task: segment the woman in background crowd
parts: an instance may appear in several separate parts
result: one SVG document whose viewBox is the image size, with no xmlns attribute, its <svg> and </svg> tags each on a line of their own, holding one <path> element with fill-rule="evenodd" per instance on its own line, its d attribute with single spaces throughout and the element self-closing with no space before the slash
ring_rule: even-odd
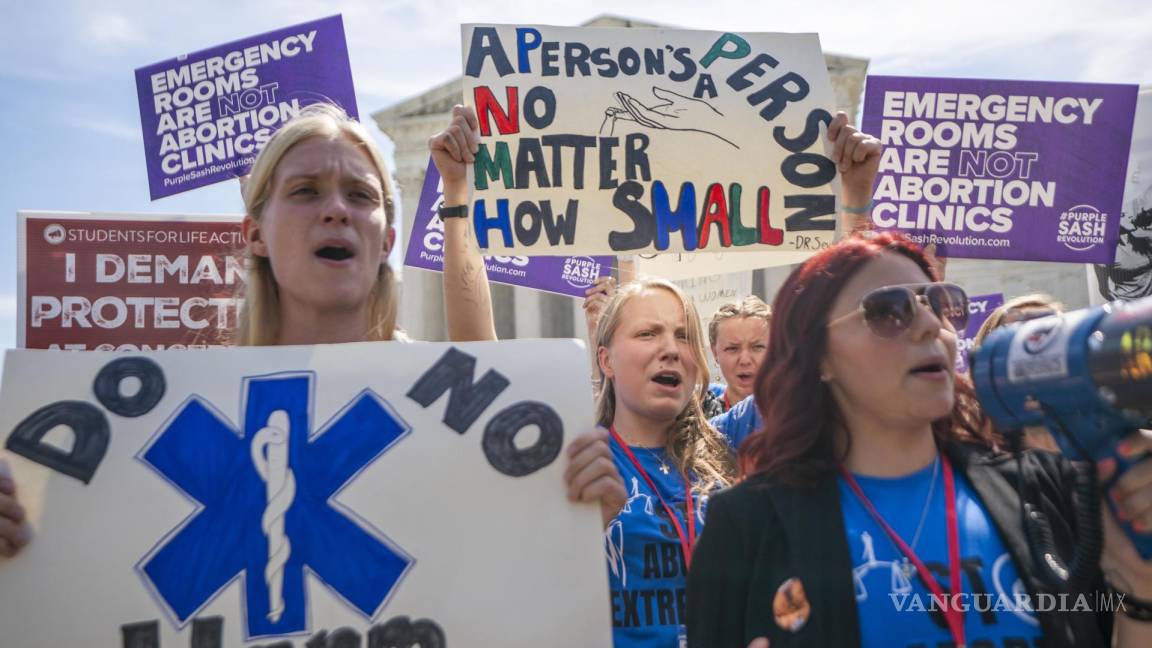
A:
<svg viewBox="0 0 1152 648">
<path fill-rule="evenodd" d="M 615 648 L 678 648 L 685 631 L 686 574 L 709 494 L 730 482 L 734 471 L 728 442 L 709 426 L 700 406 L 709 379 L 700 324 L 694 307 L 673 283 L 651 279 L 635 281 L 620 288 L 605 306 L 594 337 L 598 363 L 603 379 L 596 396 L 597 423 L 607 429 L 605 440 L 626 486 L 627 497 L 607 524 L 605 542 L 610 578 Z"/>
<path fill-rule="evenodd" d="M 973 340 L 974 349 L 979 348 L 990 333 L 999 328 L 1013 324 L 1063 313 L 1065 309 L 1062 303 L 1047 294 L 1039 293 L 1033 293 L 1011 299 L 996 308 L 982 324 Z"/>
<path fill-rule="evenodd" d="M 969 356 L 973 356 L 982 345 L 987 336 L 999 328 L 1013 324 L 1063 313 L 1065 309 L 1062 303 L 1050 296 L 1042 293 L 1033 293 L 1011 299 L 995 309 L 982 324 L 973 340 L 973 344 Z M 1029 447 L 1038 448 L 1056 452 L 1060 450 L 1048 429 L 1041 426 L 1032 426 L 1025 428 L 1024 443 Z M 992 426 L 986 416 L 982 425 Z"/>
<path fill-rule="evenodd" d="M 751 294 L 738 302 L 724 304 L 714 313 L 708 327 L 710 349 L 725 382 L 711 384 L 709 390 L 710 402 L 705 404 L 705 410 L 710 418 L 725 412 L 751 394 L 754 380 L 767 347 L 768 330 L 771 317 L 771 308 L 759 298 Z"/>
</svg>

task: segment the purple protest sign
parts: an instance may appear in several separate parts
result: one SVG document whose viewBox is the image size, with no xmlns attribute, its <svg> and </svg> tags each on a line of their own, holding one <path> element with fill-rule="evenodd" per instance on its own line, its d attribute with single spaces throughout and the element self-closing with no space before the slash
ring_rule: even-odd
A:
<svg viewBox="0 0 1152 648">
<path fill-rule="evenodd" d="M 879 136 L 885 147 L 871 216 L 878 229 L 899 229 L 922 244 L 936 243 L 942 254 L 953 257 L 1099 263 L 1111 263 L 1115 250 L 1138 85 L 1125 85 L 870 76 L 864 104 L 863 130 Z"/>
<path fill-rule="evenodd" d="M 484 258 L 488 276 L 491 281 L 577 297 L 584 297 L 585 291 L 598 277 L 609 273 L 614 258 L 610 256 L 532 256 L 489 256 Z M 442 200 L 440 175 L 430 159 L 427 169 L 405 259 L 405 266 L 443 272 L 443 224 L 436 214 Z"/>
<path fill-rule="evenodd" d="M 957 373 L 967 373 L 968 369 L 967 362 L 968 353 L 973 349 L 975 337 L 980 328 L 996 308 L 1005 302 L 1003 293 L 996 293 L 987 295 L 973 296 L 969 297 L 969 320 L 966 329 L 958 334 L 958 345 L 956 367 Z"/>
<path fill-rule="evenodd" d="M 338 104 L 353 118 L 358 118 L 342 19 L 337 15 L 231 42 L 135 70 L 151 200 L 247 174 L 258 152 L 274 131 L 309 104 L 327 102 Z"/>
</svg>

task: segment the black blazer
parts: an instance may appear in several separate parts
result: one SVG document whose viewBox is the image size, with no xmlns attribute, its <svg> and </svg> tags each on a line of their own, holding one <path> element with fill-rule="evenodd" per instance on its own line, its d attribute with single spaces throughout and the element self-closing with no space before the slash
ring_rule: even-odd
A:
<svg viewBox="0 0 1152 648">
<path fill-rule="evenodd" d="M 769 478 L 755 477 L 715 495 L 709 502 L 706 526 L 693 553 L 688 582 L 687 622 L 691 648 L 745 648 L 754 637 L 767 636 L 772 647 L 859 647 L 860 633 L 852 574 L 852 565 L 835 477 L 831 476 L 812 488 L 795 488 L 772 483 Z M 1018 474 L 1016 458 L 1006 453 L 995 454 L 978 446 L 954 445 L 945 449 L 957 472 L 966 475 L 1000 534 L 1029 593 L 1054 592 L 1040 578 L 1026 538 L 1016 486 Z M 1032 483 L 1029 501 L 1038 504 L 1050 522 L 1055 547 L 1060 556 L 1070 560 L 1076 539 L 1072 524 L 1075 469 L 1070 462 L 1050 453 L 1025 450 L 1022 465 L 1025 483 Z M 1111 622 L 1111 614 L 1038 612 L 1046 648 L 1104 646 Z M 807 623 L 797 632 L 784 631 L 774 621 L 773 602 L 778 587 L 792 576 L 802 580 L 811 609 Z M 1096 594 L 1104 588 L 1098 565 L 1094 565 L 1093 586 L 1083 591 L 1096 606 Z"/>
</svg>

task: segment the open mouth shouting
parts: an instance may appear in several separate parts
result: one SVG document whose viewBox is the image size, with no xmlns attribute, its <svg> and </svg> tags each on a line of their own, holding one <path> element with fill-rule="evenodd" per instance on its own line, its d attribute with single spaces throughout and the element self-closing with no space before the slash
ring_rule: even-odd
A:
<svg viewBox="0 0 1152 648">
<path fill-rule="evenodd" d="M 656 373 L 650 380 L 663 387 L 673 390 L 677 389 L 681 384 L 683 380 L 679 372 L 672 370 L 667 370 Z"/>
<path fill-rule="evenodd" d="M 356 251 L 353 245 L 346 241 L 333 239 L 322 242 L 320 246 L 314 250 L 315 257 L 329 264 L 343 265 L 356 256 Z"/>
</svg>

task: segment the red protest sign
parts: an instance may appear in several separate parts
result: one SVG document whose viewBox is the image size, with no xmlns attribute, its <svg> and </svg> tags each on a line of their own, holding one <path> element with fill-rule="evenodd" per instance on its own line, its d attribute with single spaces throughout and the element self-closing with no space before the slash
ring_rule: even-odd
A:
<svg viewBox="0 0 1152 648">
<path fill-rule="evenodd" d="M 127 351 L 194 348 L 225 344 L 226 339 L 219 334 L 235 325 L 238 303 L 233 294 L 244 279 L 241 252 L 243 245 L 239 216 L 209 216 L 22 212 L 18 213 L 18 346 L 24 348 Z"/>
</svg>

